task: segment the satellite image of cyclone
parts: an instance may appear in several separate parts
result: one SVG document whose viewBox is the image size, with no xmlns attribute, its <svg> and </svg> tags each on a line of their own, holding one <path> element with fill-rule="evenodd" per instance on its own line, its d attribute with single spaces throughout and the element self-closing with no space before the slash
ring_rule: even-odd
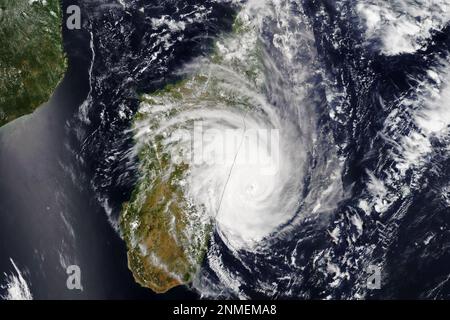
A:
<svg viewBox="0 0 450 320">
<path fill-rule="evenodd" d="M 146 299 L 281 300 L 450 299 L 450 0 L 0 0 L 0 299 Z"/>
</svg>

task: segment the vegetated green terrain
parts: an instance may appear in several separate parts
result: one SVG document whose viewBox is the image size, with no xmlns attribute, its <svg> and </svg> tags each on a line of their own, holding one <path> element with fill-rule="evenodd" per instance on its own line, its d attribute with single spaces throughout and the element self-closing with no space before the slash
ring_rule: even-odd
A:
<svg viewBox="0 0 450 320">
<path fill-rule="evenodd" d="M 66 59 L 63 51 L 61 26 L 62 20 L 62 14 L 59 0 L 0 0 L 0 127 L 21 116 L 32 112 L 40 105 L 48 100 L 66 70 Z"/>
<path fill-rule="evenodd" d="M 232 33 L 217 40 L 213 53 L 191 74 L 186 75 L 179 81 L 168 84 L 161 89 L 141 96 L 141 106 L 135 117 L 133 128 L 137 131 L 146 131 L 140 138 L 135 138 L 138 147 L 139 174 L 140 178 L 129 201 L 123 205 L 120 224 L 122 234 L 128 248 L 128 263 L 136 281 L 158 293 L 163 293 L 176 286 L 191 283 L 199 272 L 202 262 L 207 254 L 208 246 L 213 227 L 213 220 L 204 210 L 201 204 L 196 204 L 189 196 L 187 184 L 192 165 L 189 161 L 180 163 L 171 157 L 175 154 L 169 151 L 171 143 L 167 144 L 168 137 L 178 131 L 174 127 L 186 125 L 186 129 L 193 124 L 189 121 L 165 129 L 159 134 L 155 134 L 160 128 L 184 112 L 207 110 L 213 108 L 217 110 L 233 110 L 242 116 L 251 110 L 257 112 L 247 96 L 229 84 L 239 78 L 253 89 L 259 87 L 261 78 L 258 41 L 249 21 L 244 22 L 237 18 L 234 24 Z"/>
</svg>

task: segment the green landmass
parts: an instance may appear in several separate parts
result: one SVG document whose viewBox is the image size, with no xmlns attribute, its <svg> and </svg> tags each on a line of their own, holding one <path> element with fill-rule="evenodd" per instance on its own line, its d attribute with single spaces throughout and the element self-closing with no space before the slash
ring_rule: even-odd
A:
<svg viewBox="0 0 450 320">
<path fill-rule="evenodd" d="M 203 111 L 213 108 L 225 110 L 232 110 L 243 115 L 250 110 L 255 110 L 255 105 L 251 95 L 235 89 L 236 83 L 242 82 L 242 88 L 247 87 L 251 90 L 257 90 L 262 83 L 260 52 L 257 45 L 258 39 L 249 23 L 236 18 L 232 33 L 226 37 L 216 42 L 214 51 L 209 58 L 199 62 L 198 67 L 180 80 L 152 93 L 142 95 L 140 108 L 135 117 L 133 126 L 136 131 L 147 130 L 139 137 L 135 138 L 138 154 L 140 178 L 129 201 L 124 205 L 120 223 L 122 234 L 127 245 L 129 267 L 138 283 L 158 293 L 162 293 L 176 286 L 190 283 L 195 277 L 206 254 L 213 222 L 211 217 L 189 199 L 186 184 L 191 169 L 189 163 L 176 161 L 166 144 L 175 130 L 192 128 L 192 121 L 183 121 L 159 134 L 159 129 L 180 115 L 198 110 Z"/>
<path fill-rule="evenodd" d="M 62 78 L 66 69 L 66 61 L 62 43 L 62 14 L 59 0 L 0 0 L 0 127 L 5 124 L 23 115 L 33 112 L 38 106 L 47 101 Z"/>
<path fill-rule="evenodd" d="M 208 221 L 203 221 L 196 208 L 189 204 L 181 183 L 186 177 L 190 167 L 185 162 L 175 163 L 170 154 L 163 146 L 163 139 L 162 135 L 156 135 L 141 148 L 138 156 L 140 165 L 139 170 L 141 177 L 135 189 L 129 202 L 124 205 L 120 223 L 122 233 L 128 247 L 128 263 L 136 281 L 143 286 L 151 289 L 157 293 L 163 293 L 176 286 L 190 282 L 196 274 L 205 254 L 211 225 Z M 153 107 L 175 103 L 179 106 L 166 113 L 166 117 L 170 117 L 183 110 L 183 105 L 189 101 L 193 101 L 197 86 L 201 83 L 205 83 L 206 78 L 197 76 L 190 79 L 186 79 L 173 84 L 169 84 L 162 89 L 141 97 L 142 105 Z M 149 116 L 145 111 L 140 110 L 135 117 L 135 123 L 148 120 Z M 159 125 L 156 119 L 148 125 L 156 130 Z"/>
</svg>

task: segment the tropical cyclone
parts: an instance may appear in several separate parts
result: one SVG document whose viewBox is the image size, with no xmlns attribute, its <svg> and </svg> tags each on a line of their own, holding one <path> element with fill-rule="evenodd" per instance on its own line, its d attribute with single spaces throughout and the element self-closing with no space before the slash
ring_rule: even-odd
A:
<svg viewBox="0 0 450 320">
<path fill-rule="evenodd" d="M 62 16 L 59 0 L 1 0 L 0 5 L 0 39 L 2 44 L 0 48 L 0 126 L 5 124 L 23 115 L 30 113 L 41 104 L 47 101 L 62 77 L 66 69 L 66 59 L 63 51 L 61 26 Z"/>
<path fill-rule="evenodd" d="M 140 181 L 130 202 L 125 206 L 121 224 L 129 249 L 129 264 L 138 282 L 158 292 L 163 292 L 177 285 L 190 282 L 196 274 L 205 254 L 213 225 L 231 245 L 237 248 L 252 246 L 290 216 L 283 216 L 286 211 L 294 213 L 297 205 L 291 193 L 299 193 L 300 179 L 291 174 L 289 190 L 276 188 L 280 179 L 287 179 L 286 171 L 266 173 L 275 167 L 278 155 L 263 147 L 264 164 L 249 166 L 242 162 L 243 152 L 258 153 L 254 144 L 243 146 L 246 134 L 252 129 L 260 141 L 267 142 L 271 135 L 258 135 L 264 128 L 276 132 L 282 121 L 261 93 L 264 81 L 263 65 L 255 27 L 246 14 L 241 14 L 236 18 L 232 34 L 216 42 L 214 53 L 209 57 L 186 66 L 184 79 L 161 90 L 142 97 L 142 103 L 134 125 L 136 149 L 140 163 Z M 204 131 L 213 130 L 209 138 L 203 139 L 201 147 L 196 146 L 195 131 L 199 128 Z M 266 212 L 276 197 L 283 197 L 284 207 L 280 211 Z M 222 138 L 235 141 L 230 147 L 218 150 L 217 145 Z M 298 156 L 289 153 L 285 168 Z M 204 161 L 197 159 L 199 151 L 209 159 Z M 288 121 L 283 124 L 289 127 L 295 132 L 295 125 Z M 247 175 L 246 183 L 239 183 L 243 173 Z M 228 137 L 220 137 L 224 132 L 229 132 Z M 272 147 L 279 141 L 273 140 Z"/>
<path fill-rule="evenodd" d="M 122 231 L 128 246 L 129 266 L 139 283 L 157 292 L 164 292 L 177 285 L 189 283 L 195 276 L 205 255 L 212 230 L 216 231 L 228 245 L 236 250 L 252 248 L 295 215 L 298 205 L 297 195 L 301 193 L 304 153 L 289 147 L 294 143 L 302 146 L 301 130 L 296 122 L 296 110 L 274 108 L 264 94 L 266 72 L 271 72 L 264 49 L 260 45 L 258 23 L 247 10 L 242 10 L 235 20 L 232 33 L 216 41 L 213 54 L 185 66 L 182 80 L 153 93 L 144 95 L 133 128 L 136 145 L 134 152 L 139 160 L 140 179 L 131 199 L 124 207 L 121 222 Z M 195 138 L 200 131 L 201 147 Z M 197 159 L 200 152 L 203 158 Z"/>
</svg>

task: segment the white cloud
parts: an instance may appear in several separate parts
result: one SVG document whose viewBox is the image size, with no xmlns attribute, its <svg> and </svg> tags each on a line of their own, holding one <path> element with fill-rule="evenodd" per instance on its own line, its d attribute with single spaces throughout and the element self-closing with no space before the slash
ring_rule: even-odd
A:
<svg viewBox="0 0 450 320">
<path fill-rule="evenodd" d="M 6 300 L 34 300 L 30 290 L 29 286 L 26 281 L 21 272 L 12 259 L 10 257 L 10 260 L 15 270 L 9 275 L 5 273 L 6 281 L 6 285 L 2 285 L 1 288 L 6 290 L 6 295 L 0 295 L 0 298 Z"/>
</svg>

